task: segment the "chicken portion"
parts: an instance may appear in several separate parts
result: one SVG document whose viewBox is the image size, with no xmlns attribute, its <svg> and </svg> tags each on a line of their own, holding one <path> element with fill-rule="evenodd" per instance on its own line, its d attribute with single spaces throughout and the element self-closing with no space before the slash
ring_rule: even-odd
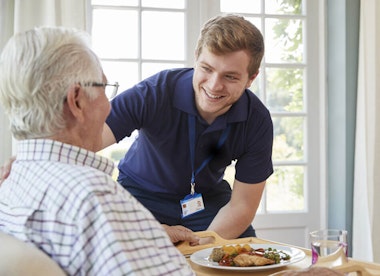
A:
<svg viewBox="0 0 380 276">
<path fill-rule="evenodd" d="M 233 260 L 236 266 L 244 267 L 253 266 L 261 266 L 266 265 L 273 264 L 276 262 L 273 260 L 269 259 L 262 256 L 254 255 L 242 254 L 240 254 L 233 259 Z"/>
</svg>

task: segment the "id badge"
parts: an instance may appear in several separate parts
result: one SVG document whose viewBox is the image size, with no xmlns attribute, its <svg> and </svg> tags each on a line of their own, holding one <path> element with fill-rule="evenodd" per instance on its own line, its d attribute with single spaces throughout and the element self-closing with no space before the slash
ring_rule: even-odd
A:
<svg viewBox="0 0 380 276">
<path fill-rule="evenodd" d="M 191 215 L 202 211 L 205 209 L 203 199 L 201 194 L 194 193 L 194 194 L 190 195 L 192 194 L 187 195 L 184 199 L 180 200 L 181 207 L 182 211 L 182 218 L 184 218 Z"/>
</svg>

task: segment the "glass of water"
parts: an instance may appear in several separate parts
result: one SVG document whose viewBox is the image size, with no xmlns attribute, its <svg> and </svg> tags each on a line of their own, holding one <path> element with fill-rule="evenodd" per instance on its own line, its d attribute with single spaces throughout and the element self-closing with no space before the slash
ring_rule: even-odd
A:
<svg viewBox="0 0 380 276">
<path fill-rule="evenodd" d="M 327 229 L 310 232 L 310 237 L 312 253 L 312 265 L 317 265 L 329 267 L 339 266 L 347 262 L 348 251 L 347 238 L 347 230 Z"/>
</svg>

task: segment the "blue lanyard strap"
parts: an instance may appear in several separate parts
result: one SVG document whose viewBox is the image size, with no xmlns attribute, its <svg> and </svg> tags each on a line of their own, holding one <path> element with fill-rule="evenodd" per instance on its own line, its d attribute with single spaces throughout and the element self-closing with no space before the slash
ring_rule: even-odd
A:
<svg viewBox="0 0 380 276">
<path fill-rule="evenodd" d="M 194 192 L 195 180 L 195 176 L 211 161 L 215 154 L 216 153 L 211 153 L 202 163 L 196 170 L 194 169 L 195 155 L 195 143 L 196 137 L 195 120 L 195 116 L 189 114 L 188 118 L 189 140 L 190 150 L 190 154 L 192 170 L 191 185 L 191 189 L 192 195 Z M 229 124 L 226 129 L 223 132 L 217 144 L 217 150 L 220 149 L 225 142 L 229 134 L 231 126 Z"/>
</svg>

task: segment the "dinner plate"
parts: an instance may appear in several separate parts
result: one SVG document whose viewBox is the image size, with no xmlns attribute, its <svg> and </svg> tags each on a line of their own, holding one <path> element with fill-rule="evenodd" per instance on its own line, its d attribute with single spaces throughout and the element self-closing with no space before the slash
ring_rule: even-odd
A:
<svg viewBox="0 0 380 276">
<path fill-rule="evenodd" d="M 228 266 L 222 266 L 215 262 L 209 260 L 209 257 L 213 249 L 214 248 L 209 248 L 201 250 L 195 252 L 190 256 L 190 260 L 194 263 L 204 267 L 226 270 L 250 271 L 257 270 L 263 270 L 272 269 L 289 265 L 300 261 L 305 258 L 305 253 L 301 250 L 296 248 L 274 244 L 249 244 L 252 248 L 256 249 L 261 248 L 267 249 L 268 248 L 276 249 L 278 251 L 282 251 L 290 255 L 290 260 L 282 260 L 280 263 L 276 264 L 261 266 L 240 267 Z M 216 247 L 221 247 L 220 245 Z"/>
</svg>

